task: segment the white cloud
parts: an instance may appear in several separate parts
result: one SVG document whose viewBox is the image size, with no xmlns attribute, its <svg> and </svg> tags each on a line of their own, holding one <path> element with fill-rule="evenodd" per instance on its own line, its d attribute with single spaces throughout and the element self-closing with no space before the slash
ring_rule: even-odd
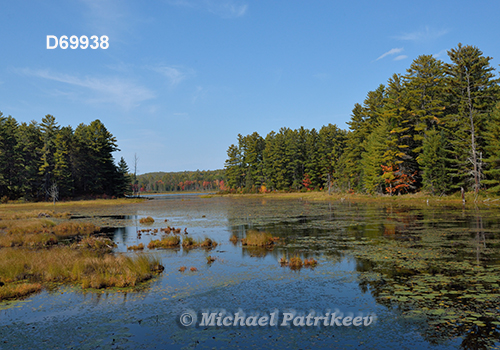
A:
<svg viewBox="0 0 500 350">
<path fill-rule="evenodd" d="M 136 84 L 130 81 L 121 78 L 111 77 L 100 78 L 87 76 L 83 78 L 66 74 L 52 72 L 48 70 L 34 70 L 27 68 L 18 70 L 21 74 L 59 82 L 68 85 L 79 88 L 85 88 L 81 91 L 75 91 L 71 93 L 65 93 L 68 97 L 73 96 L 76 98 L 83 99 L 87 102 L 96 103 L 111 103 L 116 104 L 127 109 L 138 106 L 142 102 L 154 98 L 155 94 L 150 90 L 145 87 Z"/>
<path fill-rule="evenodd" d="M 180 66 L 173 66 L 159 65 L 157 66 L 149 66 L 148 68 L 161 74 L 167 78 L 169 82 L 171 87 L 174 87 L 187 78 L 195 75 L 194 70 L 188 68 L 184 68 Z"/>
<path fill-rule="evenodd" d="M 402 48 L 394 48 L 390 50 L 383 54 L 375 60 L 379 60 L 389 55 L 393 55 L 401 52 L 405 49 Z"/>
<path fill-rule="evenodd" d="M 427 26 L 421 30 L 403 34 L 395 37 L 396 39 L 408 41 L 430 41 L 438 38 L 448 33 L 449 31 L 448 29 L 436 30 Z"/>
<path fill-rule="evenodd" d="M 248 8 L 247 4 L 240 1 L 230 0 L 205 0 L 201 1 L 189 0 L 167 0 L 168 3 L 175 6 L 181 6 L 190 8 L 194 9 L 207 11 L 223 18 L 235 18 L 243 16 L 246 12 Z"/>
<path fill-rule="evenodd" d="M 396 57 L 395 56 L 394 61 L 397 61 L 405 59 L 409 56 L 406 55 L 400 55 Z"/>
</svg>

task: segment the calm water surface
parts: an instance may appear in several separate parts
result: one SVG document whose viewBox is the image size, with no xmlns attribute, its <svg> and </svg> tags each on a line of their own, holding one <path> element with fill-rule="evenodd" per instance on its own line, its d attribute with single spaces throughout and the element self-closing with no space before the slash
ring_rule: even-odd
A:
<svg viewBox="0 0 500 350">
<path fill-rule="evenodd" d="M 468 209 L 445 207 L 378 206 L 345 202 L 310 202 L 299 200 L 244 199 L 189 196 L 156 196 L 145 203 L 101 209 L 97 213 L 90 208 L 78 209 L 73 220 L 94 221 L 118 244 L 116 254 L 135 254 L 126 250 L 128 246 L 160 238 L 160 233 L 143 233 L 139 238 L 137 231 L 147 228 L 158 229 L 168 226 L 187 228 L 188 235 L 197 238 L 209 237 L 220 243 L 214 250 L 191 249 L 147 250 L 138 254 L 154 254 L 161 257 L 165 270 L 161 276 L 147 284 L 141 291 L 129 292 L 108 290 L 92 291 L 66 286 L 43 292 L 22 301 L 0 304 L 0 349 L 108 349 L 275 348 L 306 349 L 318 348 L 431 349 L 483 349 L 499 347 L 500 293 L 499 287 L 500 237 L 499 209 Z M 178 320 L 188 309 L 200 316 L 203 311 L 268 315 L 277 310 L 280 322 L 285 311 L 300 314 L 335 312 L 343 316 L 377 316 L 370 326 L 215 327 L 207 326 L 183 327 Z M 233 235 L 243 239 L 249 229 L 265 231 L 281 238 L 274 250 L 245 248 L 228 240 Z M 280 257 L 313 257 L 319 262 L 316 267 L 297 270 L 279 266 Z M 139 218 L 152 215 L 156 222 L 150 226 L 139 225 Z M 178 272 L 180 266 L 195 267 L 197 272 Z M 208 255 L 217 258 L 212 264 L 206 264 Z"/>
</svg>

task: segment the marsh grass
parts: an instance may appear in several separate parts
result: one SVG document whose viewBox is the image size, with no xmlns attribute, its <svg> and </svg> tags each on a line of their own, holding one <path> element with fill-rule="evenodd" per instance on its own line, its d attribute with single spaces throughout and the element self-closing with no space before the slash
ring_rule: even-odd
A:
<svg viewBox="0 0 500 350">
<path fill-rule="evenodd" d="M 13 247 L 24 246 L 34 248 L 46 247 L 58 243 L 59 239 L 91 234 L 100 230 L 101 228 L 91 223 L 79 222 L 64 222 L 57 225 L 52 221 L 48 219 L 32 219 L 0 220 L 0 229 L 4 232 L 0 232 L 0 247 Z"/>
<path fill-rule="evenodd" d="M 175 248 L 180 246 L 180 244 L 181 240 L 180 240 L 179 236 L 166 236 L 159 240 L 154 240 L 150 241 L 148 245 L 148 249 L 163 248 Z"/>
<path fill-rule="evenodd" d="M 18 212 L 4 211 L 0 212 L 0 218 L 3 220 L 18 220 L 22 219 L 41 218 L 45 217 L 47 218 L 51 217 L 56 218 L 68 218 L 72 215 L 68 212 L 55 212 L 52 210 L 32 210 L 30 211 L 22 211 Z"/>
<path fill-rule="evenodd" d="M 275 244 L 275 242 L 279 240 L 279 237 L 274 237 L 269 233 L 260 231 L 252 230 L 248 230 L 245 238 L 241 239 L 242 245 L 245 246 L 271 247 Z"/>
<path fill-rule="evenodd" d="M 42 285 L 38 283 L 17 283 L 15 284 L 5 285 L 0 288 L 0 301 L 12 299 L 17 298 L 21 298 L 37 292 L 41 291 Z"/>
<path fill-rule="evenodd" d="M 0 249 L 0 274 L 5 284 L 1 289 L 9 287 L 9 298 L 18 297 L 30 290 L 38 290 L 42 287 L 14 287 L 20 282 L 33 284 L 48 282 L 66 282 L 78 284 L 85 288 L 125 287 L 134 286 L 153 277 L 156 271 L 161 272 L 159 259 L 149 255 L 140 255 L 132 257 L 120 255 L 103 254 L 99 252 L 86 249 L 73 249 L 67 246 L 59 246 L 48 249 L 31 250 L 23 248 Z M 16 289 L 20 294 L 15 294 Z"/>
<path fill-rule="evenodd" d="M 91 250 L 96 251 L 102 253 L 108 253 L 112 252 L 112 249 L 118 247 L 112 240 L 108 238 L 102 237 L 87 236 L 78 242 L 74 243 L 71 247 L 74 248 Z"/>
<path fill-rule="evenodd" d="M 100 231 L 101 228 L 97 226 L 92 223 L 80 222 L 65 222 L 57 225 L 53 227 L 53 232 L 56 236 L 61 237 L 70 237 L 78 235 L 86 235 L 94 233 Z"/>
</svg>

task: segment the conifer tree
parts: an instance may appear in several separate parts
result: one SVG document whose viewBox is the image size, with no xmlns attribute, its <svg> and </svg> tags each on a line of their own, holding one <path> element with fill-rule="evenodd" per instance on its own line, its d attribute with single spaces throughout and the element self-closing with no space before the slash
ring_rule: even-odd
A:
<svg viewBox="0 0 500 350">
<path fill-rule="evenodd" d="M 487 123 L 485 135 L 487 157 L 485 160 L 487 168 L 484 172 L 488 178 L 482 182 L 490 186 L 489 191 L 495 193 L 500 193 L 500 101 L 494 109 Z"/>
<path fill-rule="evenodd" d="M 472 187 L 477 192 L 480 186 L 481 174 L 480 154 L 484 149 L 484 141 L 483 134 L 486 118 L 498 98 L 499 91 L 498 80 L 494 78 L 494 68 L 490 66 L 491 57 L 485 57 L 479 49 L 473 46 L 463 46 L 459 43 L 457 48 L 447 51 L 452 63 L 446 65 L 447 74 L 449 75 L 448 86 L 451 99 L 450 113 L 445 117 L 446 125 L 452 146 L 453 167 L 452 174 L 455 180 L 454 188 L 465 187 L 472 182 Z"/>
</svg>

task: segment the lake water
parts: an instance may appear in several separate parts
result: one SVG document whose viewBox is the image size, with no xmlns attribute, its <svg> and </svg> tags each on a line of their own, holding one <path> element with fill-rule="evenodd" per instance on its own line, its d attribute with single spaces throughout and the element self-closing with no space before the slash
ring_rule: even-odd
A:
<svg viewBox="0 0 500 350">
<path fill-rule="evenodd" d="M 117 243 L 116 254 L 137 254 L 126 251 L 128 246 L 160 238 L 160 234 L 144 233 L 138 238 L 137 231 L 148 228 L 180 227 L 194 238 L 208 237 L 220 243 L 210 251 L 199 249 L 146 250 L 138 254 L 155 254 L 161 258 L 166 271 L 139 291 L 87 290 L 65 285 L 33 296 L 25 300 L 0 304 L 0 349 L 166 349 L 217 348 L 310 349 L 314 348 L 435 349 L 484 349 L 498 347 L 500 343 L 500 220 L 498 207 L 482 209 L 467 209 L 451 207 L 415 207 L 392 205 L 357 204 L 345 201 L 329 202 L 311 202 L 300 200 L 182 196 L 157 196 L 143 203 L 102 209 L 78 208 L 73 220 L 91 221 L 103 227 L 103 231 Z M 200 325 L 204 315 L 233 316 L 237 313 L 257 319 L 276 312 L 278 324 L 274 326 L 222 326 Z M 249 229 L 269 232 L 281 239 L 274 249 L 251 249 L 229 242 L 232 235 L 243 239 Z M 324 325 L 322 318 L 314 325 L 300 325 L 300 317 L 324 317 L 329 313 L 350 324 L 355 317 L 372 317 L 369 326 Z M 289 259 L 295 256 L 317 259 L 317 267 L 293 270 L 278 263 L 283 256 Z M 182 326 L 181 314 L 196 315 L 195 326 Z M 296 319 L 297 325 L 281 325 L 286 313 Z M 139 225 L 139 218 L 153 216 L 155 224 Z M 208 255 L 217 258 L 212 264 L 206 264 Z M 185 272 L 178 271 L 181 266 L 188 267 Z"/>
</svg>

